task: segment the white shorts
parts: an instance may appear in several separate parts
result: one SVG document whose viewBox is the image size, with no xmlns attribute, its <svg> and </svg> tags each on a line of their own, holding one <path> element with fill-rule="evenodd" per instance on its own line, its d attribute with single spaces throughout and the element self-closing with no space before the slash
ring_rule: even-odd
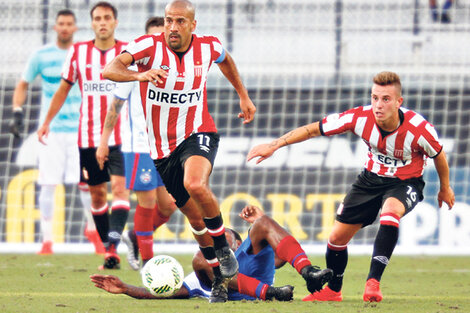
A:
<svg viewBox="0 0 470 313">
<path fill-rule="evenodd" d="M 46 140 L 47 145 L 39 144 L 38 159 L 38 170 L 39 168 L 38 184 L 41 185 L 73 184 L 80 182 L 80 163 L 77 137 L 79 133 L 56 133 L 50 132 Z"/>
</svg>

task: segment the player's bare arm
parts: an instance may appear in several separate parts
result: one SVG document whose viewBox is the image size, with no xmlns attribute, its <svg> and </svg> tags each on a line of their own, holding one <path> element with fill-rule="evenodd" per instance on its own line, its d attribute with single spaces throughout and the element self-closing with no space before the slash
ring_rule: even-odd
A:
<svg viewBox="0 0 470 313">
<path fill-rule="evenodd" d="M 218 64 L 221 71 L 227 79 L 228 79 L 235 89 L 240 98 L 240 107 L 242 112 L 238 114 L 238 117 L 243 119 L 244 124 L 250 123 L 253 119 L 256 111 L 256 108 L 251 100 L 245 87 L 242 82 L 234 61 L 230 55 L 226 50 L 226 55 L 224 61 Z"/>
<path fill-rule="evenodd" d="M 27 95 L 27 88 L 28 90 L 29 83 L 21 79 L 16 86 L 14 92 L 12 101 L 13 106 L 13 110 L 16 110 L 21 109 L 26 99 Z"/>
<path fill-rule="evenodd" d="M 167 72 L 162 69 L 151 69 L 147 71 L 142 73 L 130 70 L 128 68 L 134 61 L 132 56 L 128 53 L 123 53 L 116 57 L 109 63 L 105 67 L 103 73 L 103 77 L 110 80 L 120 82 L 136 81 L 145 82 L 150 82 L 156 86 L 159 83 L 163 83 L 162 79 L 167 77 Z"/>
<path fill-rule="evenodd" d="M 24 124 L 23 125 L 24 116 L 22 108 L 27 96 L 27 91 L 29 83 L 21 79 L 16 86 L 13 94 L 12 105 L 13 115 L 13 119 L 10 124 L 10 132 L 17 138 L 19 138 L 23 128 Z"/>
<path fill-rule="evenodd" d="M 438 174 L 440 182 L 440 189 L 438 195 L 438 199 L 439 207 L 442 207 L 442 202 L 446 203 L 451 210 L 455 202 L 455 196 L 453 191 L 450 186 L 448 161 L 447 163 L 445 152 L 441 151 L 438 156 L 434 158 L 434 162 L 436 170 Z"/>
<path fill-rule="evenodd" d="M 72 86 L 73 85 L 62 79 L 58 89 L 55 93 L 51 101 L 49 109 L 47 113 L 44 121 L 42 125 L 38 130 L 37 133 L 39 141 L 43 144 L 46 144 L 43 137 L 47 137 L 49 132 L 49 125 L 50 123 L 62 107 Z"/>
<path fill-rule="evenodd" d="M 249 152 L 247 156 L 247 162 L 254 158 L 259 157 L 255 164 L 258 164 L 271 156 L 277 150 L 281 147 L 304 141 L 311 138 L 316 137 L 321 135 L 319 122 L 315 122 L 300 127 L 289 132 L 279 138 L 274 140 L 270 143 L 258 145 L 252 148 Z"/>
<path fill-rule="evenodd" d="M 104 290 L 110 293 L 117 294 L 125 294 L 135 298 L 142 299 L 155 299 L 156 297 L 151 294 L 146 288 L 142 287 L 138 287 L 127 284 L 121 281 L 117 276 L 109 275 L 103 275 L 95 274 L 90 276 L 91 281 L 95 284 L 95 286 Z"/>
<path fill-rule="evenodd" d="M 120 112 L 125 102 L 124 100 L 114 97 L 109 110 L 106 116 L 102 133 L 100 140 L 100 143 L 97 149 L 96 154 L 96 158 L 99 165 L 100 169 L 104 169 L 104 163 L 108 160 L 109 150 L 108 142 L 114 128 L 118 120 Z"/>
</svg>

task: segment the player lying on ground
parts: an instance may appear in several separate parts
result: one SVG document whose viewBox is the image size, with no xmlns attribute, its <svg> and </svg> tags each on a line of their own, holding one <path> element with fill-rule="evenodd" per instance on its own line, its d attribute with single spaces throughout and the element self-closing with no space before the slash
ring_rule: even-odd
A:
<svg viewBox="0 0 470 313">
<path fill-rule="evenodd" d="M 292 300 L 294 287 L 288 285 L 280 287 L 272 287 L 275 269 L 281 267 L 288 261 L 302 276 L 306 282 L 309 292 L 320 290 L 325 283 L 332 277 L 332 271 L 328 269 L 320 270 L 317 266 L 312 266 L 301 246 L 285 229 L 255 206 L 246 206 L 239 216 L 252 225 L 248 233 L 248 238 L 242 242 L 240 235 L 231 229 L 226 229 L 226 237 L 239 262 L 239 273 L 230 281 L 228 299 L 231 300 L 254 299 L 287 301 Z M 214 276 L 211 268 L 199 250 L 194 256 L 192 264 L 194 272 L 185 277 L 182 288 L 172 297 L 181 299 L 195 297 L 202 297 L 209 298 L 211 291 L 212 280 Z M 115 294 L 126 294 L 132 297 L 142 299 L 151 299 L 156 298 L 146 288 L 133 286 L 122 282 L 118 277 L 110 275 L 95 275 L 90 277 L 95 286 Z"/>
</svg>

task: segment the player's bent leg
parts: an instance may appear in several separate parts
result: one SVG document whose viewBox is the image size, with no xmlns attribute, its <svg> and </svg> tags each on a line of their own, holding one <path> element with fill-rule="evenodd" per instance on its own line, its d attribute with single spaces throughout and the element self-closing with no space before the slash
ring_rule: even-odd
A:
<svg viewBox="0 0 470 313">
<path fill-rule="evenodd" d="M 238 273 L 238 263 L 233 252 L 229 247 L 228 243 L 225 237 L 225 229 L 219 207 L 215 196 L 209 188 L 209 176 L 212 169 L 212 165 L 209 160 L 204 157 L 197 155 L 193 155 L 186 160 L 184 167 L 185 172 L 183 182 L 185 188 L 190 196 L 194 201 L 199 209 L 203 212 L 205 224 L 214 242 L 214 248 L 219 261 L 222 275 L 227 278 L 231 278 Z"/>
</svg>

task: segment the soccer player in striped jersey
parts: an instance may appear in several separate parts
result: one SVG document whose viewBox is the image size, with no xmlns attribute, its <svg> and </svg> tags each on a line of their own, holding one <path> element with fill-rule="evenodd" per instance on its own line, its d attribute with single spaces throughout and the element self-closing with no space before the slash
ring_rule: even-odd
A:
<svg viewBox="0 0 470 313">
<path fill-rule="evenodd" d="M 103 76 L 114 81 L 140 81 L 140 86 L 150 143 L 150 152 L 165 185 L 176 201 L 177 206 L 186 214 L 202 214 L 204 219 L 190 225 L 205 257 L 214 267 L 218 279 L 214 280 L 211 302 L 227 301 L 217 296 L 219 290 L 224 287 L 222 282 L 236 274 L 238 267 L 235 256 L 228 246 L 224 233 L 224 227 L 217 199 L 209 187 L 209 178 L 217 150 L 219 138 L 214 122 L 208 111 L 206 95 L 206 80 L 210 66 L 215 62 L 234 87 L 240 98 L 240 105 L 242 112 L 238 115 L 247 123 L 252 121 L 256 110 L 242 82 L 233 60 L 216 37 L 192 34 L 196 27 L 195 10 L 191 2 L 184 0 L 174 0 L 165 7 L 165 30 L 163 34 L 142 36 L 129 44 L 124 53 L 119 56 L 106 66 Z M 138 64 L 138 73 L 127 68 L 132 64 Z"/>
<path fill-rule="evenodd" d="M 391 72 L 381 72 L 374 77 L 371 95 L 371 105 L 357 107 L 338 114 L 331 114 L 319 121 L 295 129 L 268 144 L 259 145 L 251 149 L 247 157 L 248 161 L 256 157 L 258 163 L 268 158 L 279 148 L 322 135 L 329 136 L 347 132 L 351 132 L 362 138 L 369 148 L 368 157 L 363 170 L 337 210 L 335 223 L 328 240 L 326 256 L 327 267 L 335 272 L 327 287 L 306 297 L 304 301 L 342 301 L 341 291 L 344 271 L 348 260 L 347 245 L 358 230 L 373 223 L 380 210 L 380 226 L 374 242 L 374 248 L 364 293 L 363 301 L 378 302 L 383 298 L 380 288 L 380 280 L 398 240 L 398 234 L 400 219 L 414 208 L 423 198 L 424 181 L 422 177 L 427 158 L 432 158 L 440 180 L 440 189 L 437 197 L 440 207 L 444 201 L 451 210 L 456 199 L 449 182 L 449 169 L 445 154 L 434 127 L 419 114 L 402 107 L 401 83 L 398 74 Z"/>
<path fill-rule="evenodd" d="M 78 86 L 71 90 L 62 108 L 58 113 L 58 118 L 52 123 L 50 128 L 51 132 L 46 145 L 40 145 L 38 153 L 38 168 L 39 172 L 38 183 L 40 187 L 39 199 L 40 221 L 40 228 L 42 235 L 42 246 L 38 254 L 53 254 L 53 229 L 52 222 L 54 210 L 54 195 L 57 185 L 62 183 L 71 184 L 79 184 L 79 190 L 87 221 L 85 233 L 88 238 L 95 246 L 96 253 L 104 253 L 104 249 L 95 227 L 89 208 L 90 204 L 90 197 L 86 183 L 80 183 L 79 152 L 77 144 L 77 136 L 79 117 L 78 110 L 81 100 L 80 92 Z M 42 94 L 40 114 L 40 124 L 43 121 L 50 104 L 52 96 L 59 86 L 61 74 L 61 68 L 66 58 L 68 49 L 73 43 L 73 35 L 77 28 L 75 15 L 71 10 L 65 9 L 57 13 L 54 29 L 57 33 L 57 39 L 55 43 L 48 44 L 35 51 L 31 56 L 21 79 L 16 86 L 13 97 L 13 105 L 14 119 L 11 131 L 18 138 L 24 119 L 22 106 L 25 101 L 29 84 L 33 82 L 36 76 L 40 75 L 42 79 Z"/>
<path fill-rule="evenodd" d="M 49 133 L 49 125 L 63 104 L 66 96 L 77 81 L 82 94 L 78 134 L 78 142 L 80 154 L 80 168 L 90 188 L 91 200 L 91 209 L 99 235 L 106 249 L 104 267 L 110 269 L 119 268 L 120 259 L 116 252 L 124 226 L 127 220 L 129 209 L 129 192 L 125 187 L 123 158 L 120 147 L 121 143 L 121 126 L 119 118 L 115 130 L 109 141 L 110 149 L 109 159 L 103 170 L 99 168 L 95 155 L 100 138 L 106 113 L 112 100 L 115 83 L 103 78 L 102 71 L 105 65 L 121 52 L 126 43 L 115 39 L 114 34 L 117 24 L 117 9 L 108 2 L 102 1 L 94 5 L 90 11 L 92 21 L 91 25 L 96 37 L 93 40 L 75 43 L 69 50 L 67 58 L 63 68 L 62 77 L 59 88 L 52 98 L 51 105 L 44 121 L 37 133 L 41 143 Z M 111 187 L 113 199 L 110 216 L 107 201 L 107 181 L 111 181 Z"/>
<path fill-rule="evenodd" d="M 143 265 L 153 257 L 153 233 L 161 225 L 167 222 L 172 214 L 177 208 L 173 198 L 168 193 L 154 165 L 150 152 L 144 114 L 142 107 L 142 102 L 139 90 L 139 82 L 119 83 L 114 92 L 115 96 L 106 117 L 100 143 L 96 153 L 96 157 L 101 168 L 102 168 L 109 154 L 108 142 L 126 100 L 128 102 L 126 115 L 127 119 L 124 127 L 129 128 L 123 140 L 122 148 L 126 173 L 126 187 L 136 193 L 138 203 L 134 215 L 134 228 L 124 232 L 122 238 L 128 249 L 127 260 L 132 269 L 136 270 L 140 269 L 139 258 L 139 250 Z M 161 33 L 163 29 L 164 17 L 151 17 L 146 23 L 145 29 L 147 34 Z"/>
<path fill-rule="evenodd" d="M 243 240 L 239 234 L 233 230 L 227 228 L 225 234 L 232 250 L 234 250 L 240 265 L 240 270 L 237 276 L 230 281 L 228 299 L 233 301 L 242 300 L 253 300 L 257 299 L 268 300 L 289 301 L 293 299 L 293 287 L 289 285 L 278 287 L 273 287 L 275 270 L 288 263 L 303 277 L 310 292 L 320 289 L 332 277 L 332 272 L 329 268 L 321 270 L 316 266 L 312 265 L 298 241 L 275 221 L 263 213 L 261 209 L 255 206 L 247 205 L 238 216 L 251 224 L 247 239 Z M 194 255 L 192 263 L 194 271 L 184 278 L 183 285 L 172 298 L 178 298 L 182 299 L 196 297 L 211 298 L 210 286 L 214 276 L 202 253 L 200 251 Z M 95 286 L 115 294 L 126 294 L 132 297 L 142 299 L 160 299 L 152 295 L 146 288 L 125 284 L 117 276 L 91 275 L 91 279 Z"/>
</svg>

